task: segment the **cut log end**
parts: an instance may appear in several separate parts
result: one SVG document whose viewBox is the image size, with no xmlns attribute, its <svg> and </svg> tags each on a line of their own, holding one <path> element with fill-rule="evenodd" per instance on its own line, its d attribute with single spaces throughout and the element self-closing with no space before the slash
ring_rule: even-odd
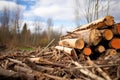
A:
<svg viewBox="0 0 120 80">
<path fill-rule="evenodd" d="M 114 17 L 112 16 L 106 16 L 105 18 L 105 22 L 106 26 L 112 26 L 114 23 Z"/>
<path fill-rule="evenodd" d="M 76 48 L 81 49 L 85 48 L 84 47 L 84 43 L 83 39 L 79 39 L 77 40 L 75 46 L 76 44 Z"/>
<path fill-rule="evenodd" d="M 101 45 L 97 47 L 97 51 L 100 53 L 103 53 L 105 51 L 105 47 Z"/>
<path fill-rule="evenodd" d="M 110 30 L 108 29 L 104 31 L 103 34 L 104 38 L 107 40 L 111 40 L 113 37 L 113 32 Z"/>
<path fill-rule="evenodd" d="M 120 49 L 120 38 L 115 38 L 111 40 L 109 44 L 110 46 L 111 47 L 115 49 Z"/>
<path fill-rule="evenodd" d="M 88 56 L 92 54 L 92 52 L 91 48 L 87 47 L 86 46 L 83 50 L 83 53 Z"/>
</svg>

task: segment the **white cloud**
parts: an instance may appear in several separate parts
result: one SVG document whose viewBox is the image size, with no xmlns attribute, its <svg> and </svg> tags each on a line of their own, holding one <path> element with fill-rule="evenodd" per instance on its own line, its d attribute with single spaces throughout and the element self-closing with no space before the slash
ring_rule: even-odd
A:
<svg viewBox="0 0 120 80">
<path fill-rule="evenodd" d="M 75 16 L 74 10 L 76 5 L 75 4 L 75 0 L 38 0 L 36 4 L 32 6 L 30 10 L 25 12 L 24 14 L 26 18 L 27 17 L 30 18 L 32 16 L 41 16 L 41 17 L 46 19 L 48 18 L 52 18 L 55 22 L 55 20 L 59 21 L 70 21 L 70 25 L 72 21 L 74 24 Z M 79 9 L 80 15 L 79 15 L 82 22 L 81 23 L 85 24 L 85 9 L 88 8 L 87 4 L 88 6 L 87 0 L 79 0 L 79 6 L 80 4 Z M 120 8 L 118 7 L 120 4 L 120 2 L 116 0 L 110 0 L 110 11 L 109 11 L 111 15 L 119 17 L 119 10 Z M 102 17 L 106 15 L 106 11 L 107 7 L 106 4 L 107 6 L 107 1 L 101 0 L 99 6 L 99 10 L 100 12 L 103 8 L 103 11 L 98 13 L 102 15 L 99 17 Z M 67 31 L 69 31 L 73 29 L 73 26 L 72 25 L 70 26 L 64 25 L 65 22 L 63 23 L 61 23 L 58 27 L 58 25 L 56 26 L 55 24 L 54 28 L 53 26 L 54 30 L 60 30 L 61 28 L 61 24 L 62 24 L 65 26 L 63 30 L 63 34 L 64 33 Z"/>
<path fill-rule="evenodd" d="M 24 20 L 22 24 L 21 31 L 25 22 L 26 23 L 28 27 L 28 29 L 30 29 L 33 34 L 35 31 L 35 27 L 39 25 L 40 30 L 41 28 L 40 32 L 47 31 L 47 23 L 43 22 L 35 21 L 37 22 L 31 21 L 30 21 L 26 20 L 28 21 Z M 52 26 L 53 31 L 62 32 L 62 34 L 64 34 L 68 31 L 70 31 L 74 29 L 74 27 L 72 26 L 65 26 L 56 25 Z"/>
<path fill-rule="evenodd" d="M 24 14 L 26 17 L 35 16 L 40 16 L 44 18 L 53 18 L 53 20 L 61 20 L 74 21 L 75 19 L 75 5 L 76 7 L 75 2 L 75 0 L 40 0 L 36 1 L 36 4 L 32 6 L 30 10 L 25 12 Z M 78 1 L 79 3 L 79 15 L 81 19 L 85 18 L 85 11 L 87 7 L 88 9 L 88 0 L 80 0 Z M 99 4 L 100 10 L 103 8 L 104 8 L 104 11 L 107 7 L 106 8 L 107 2 L 107 1 L 102 0 L 101 2 L 100 0 L 100 6 Z M 116 0 L 111 0 L 110 3 L 116 2 Z M 119 6 L 119 4 L 115 5 L 118 6 Z M 112 5 L 109 6 L 112 8 L 111 6 L 114 6 Z M 104 13 L 106 13 L 105 11 Z M 91 10 L 92 12 L 92 9 Z"/>
<path fill-rule="evenodd" d="M 8 9 L 13 10 L 18 6 L 21 10 L 25 10 L 26 7 L 21 5 L 16 4 L 15 2 L 9 1 L 2 1 L 4 0 L 0 1 L 0 11 L 4 9 L 5 8 L 10 8 Z"/>
<path fill-rule="evenodd" d="M 53 18 L 55 20 L 73 20 L 74 17 L 73 12 L 73 5 L 72 0 L 41 0 L 37 1 L 37 4 L 31 7 L 31 10 L 24 13 L 26 14 L 23 15 L 30 17 L 28 16 L 34 16 L 32 15 L 39 16 L 40 16 L 44 18 Z"/>
<path fill-rule="evenodd" d="M 37 5 L 36 3 L 34 6 L 32 6 L 30 11 L 26 11 L 24 14 L 25 17 L 29 19 L 30 17 L 35 16 L 41 16 L 41 17 L 46 19 L 48 18 L 52 18 L 54 22 L 55 21 L 57 20 L 60 21 L 66 20 L 68 21 L 72 21 L 74 19 L 73 10 L 73 5 L 72 0 L 41 0 L 37 1 Z M 73 26 L 64 25 L 64 21 L 63 23 L 59 22 L 61 24 L 59 25 L 55 25 L 53 26 L 53 30 L 58 31 L 62 30 L 62 33 L 66 33 L 66 31 L 69 31 L 73 29 Z M 46 27 L 47 27 L 46 24 L 45 22 L 43 26 Z M 31 30 L 33 29 L 33 26 L 30 26 Z M 61 26 L 62 23 L 64 26 L 64 28 L 62 27 Z"/>
<path fill-rule="evenodd" d="M 27 20 L 24 20 L 22 24 L 21 30 L 22 29 L 24 24 L 26 23 L 27 24 L 27 28 L 30 29 L 30 30 L 33 34 L 35 31 L 36 26 L 40 28 L 40 32 L 44 31 L 45 29 L 46 31 L 47 24 L 45 22 L 41 22 L 37 21 L 36 22 Z"/>
<path fill-rule="evenodd" d="M 74 27 L 68 26 L 53 26 L 53 30 L 59 32 L 63 34 L 66 34 L 67 31 L 70 31 L 74 29 Z"/>
<path fill-rule="evenodd" d="M 55 25 L 53 26 L 54 30 L 60 30 L 61 27 L 61 23 L 64 27 L 65 26 L 63 30 L 63 32 L 72 30 L 73 29 L 73 25 L 69 26 L 68 25 L 64 25 L 65 22 L 63 21 L 69 21 L 71 25 L 71 22 L 73 22 L 74 24 L 75 16 L 74 10 L 76 5 L 75 4 L 75 0 L 36 0 L 36 4 L 32 5 L 31 6 L 29 10 L 27 10 L 23 13 L 25 18 L 28 20 L 31 18 L 34 18 L 34 16 L 39 16 L 45 19 L 50 18 L 52 18 L 54 22 L 55 21 L 61 21 L 64 23 L 59 22 L 60 24 L 60 25 Z M 120 7 L 119 9 L 120 1 L 116 0 L 110 0 L 110 11 L 109 11 L 111 15 L 115 16 L 116 19 L 120 18 L 119 13 Z M 88 4 L 87 3 L 88 0 L 79 0 L 80 7 L 79 9 L 80 15 L 79 15 L 81 19 L 81 20 L 85 20 L 85 9 L 86 9 Z M 8 1 L 2 1 L 4 0 L 0 1 L 1 5 L 0 6 L 0 10 L 1 10 L 6 6 L 10 8 L 11 9 L 17 8 L 15 7 L 18 6 L 18 4 L 14 3 L 16 2 Z M 108 7 L 106 7 L 107 1 L 103 0 L 101 0 L 100 7 L 100 9 L 104 9 L 102 13 L 106 14 L 106 13 L 105 9 Z M 29 25 L 30 29 L 33 31 L 34 26 L 33 25 Z M 22 5 L 19 5 L 22 9 L 25 9 L 26 7 Z M 34 21 L 31 22 L 29 21 L 26 22 L 30 24 Z M 43 26 L 47 25 L 46 24 L 44 21 Z M 25 1 L 29 1 L 29 0 L 25 0 Z M 35 1 L 33 0 L 31 0 L 31 1 Z M 102 12 L 98 13 L 101 14 L 101 13 Z M 83 22 L 84 24 L 84 21 Z"/>
</svg>

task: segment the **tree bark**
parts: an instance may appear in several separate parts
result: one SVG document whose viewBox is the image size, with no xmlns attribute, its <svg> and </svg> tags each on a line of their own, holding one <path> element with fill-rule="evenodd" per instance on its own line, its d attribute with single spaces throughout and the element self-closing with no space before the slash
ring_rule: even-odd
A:
<svg viewBox="0 0 120 80">
<path fill-rule="evenodd" d="M 84 41 L 81 39 L 66 39 L 59 41 L 59 45 L 62 46 L 71 47 L 72 48 L 83 49 L 84 47 Z"/>
<path fill-rule="evenodd" d="M 105 54 L 108 55 L 112 56 L 113 55 L 117 54 L 117 51 L 114 49 L 107 49 Z"/>
<path fill-rule="evenodd" d="M 84 42 L 90 45 L 94 45 L 94 46 L 98 44 L 102 39 L 102 35 L 100 31 L 98 29 L 94 29 L 90 30 L 92 29 L 88 29 L 86 30 L 78 31 L 74 32 L 70 32 L 72 33 L 70 34 L 65 35 L 63 39 L 68 38 L 76 38 L 83 39 Z M 73 35 L 74 33 L 74 37 Z M 72 36 L 71 37 L 71 35 L 72 35 Z"/>
<path fill-rule="evenodd" d="M 77 54 L 76 54 L 74 49 L 61 46 L 56 46 L 55 48 L 61 51 L 65 51 L 63 52 L 67 53 L 72 56 L 73 59 L 76 59 L 77 58 Z"/>
<path fill-rule="evenodd" d="M 92 29 L 98 28 L 102 28 L 106 26 L 110 26 L 114 25 L 114 17 L 112 16 L 105 16 L 105 17 L 97 20 L 85 25 L 83 25 L 76 29 L 71 32 L 73 32 L 81 30 Z"/>
<path fill-rule="evenodd" d="M 32 73 L 32 70 L 27 68 L 15 65 L 14 68 L 17 72 L 19 72 L 30 73 L 28 74 Z"/>
<path fill-rule="evenodd" d="M 113 29 L 112 30 L 115 35 L 120 35 L 120 23 L 116 23 L 113 27 Z"/>
</svg>

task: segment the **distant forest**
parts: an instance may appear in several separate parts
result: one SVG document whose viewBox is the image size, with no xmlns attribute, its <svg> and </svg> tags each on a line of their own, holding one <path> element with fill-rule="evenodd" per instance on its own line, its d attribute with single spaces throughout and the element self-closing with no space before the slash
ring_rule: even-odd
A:
<svg viewBox="0 0 120 80">
<path fill-rule="evenodd" d="M 20 24 L 23 24 L 21 18 L 22 18 L 21 14 L 22 16 L 22 13 L 19 7 L 16 7 L 14 11 L 10 11 L 9 8 L 3 8 L 5 9 L 1 12 L 0 13 L 0 47 L 4 46 L 8 48 L 23 47 L 31 47 L 46 46 L 52 39 L 56 39 L 55 40 L 53 44 L 56 44 L 57 40 L 58 42 L 59 37 L 61 34 L 61 32 L 59 32 L 53 31 L 52 25 L 53 27 L 52 19 L 48 19 L 47 22 L 47 30 L 45 30 L 41 32 L 40 32 L 41 30 L 39 29 L 43 28 L 43 26 L 39 24 L 36 23 L 36 21 L 34 27 L 35 31 L 36 32 L 32 33 L 31 32 L 28 28 L 27 21 L 26 24 L 25 22 L 23 26 Z M 21 29 L 22 27 L 22 31 Z"/>
</svg>

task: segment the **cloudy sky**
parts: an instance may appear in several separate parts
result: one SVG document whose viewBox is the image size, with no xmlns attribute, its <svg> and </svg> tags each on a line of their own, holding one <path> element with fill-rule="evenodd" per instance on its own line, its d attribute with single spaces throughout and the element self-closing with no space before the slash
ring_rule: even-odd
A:
<svg viewBox="0 0 120 80">
<path fill-rule="evenodd" d="M 63 32 L 72 30 L 72 29 L 76 27 L 75 22 L 75 0 L 0 0 L 0 10 L 1 12 L 4 8 L 5 7 L 9 7 L 9 9 L 14 10 L 15 7 L 18 6 L 22 9 L 23 16 L 22 20 L 27 23 L 29 24 L 29 28 L 32 30 L 34 27 L 31 23 L 35 21 L 33 20 L 37 20 L 41 22 L 40 23 L 44 26 L 46 25 L 46 22 L 48 18 L 51 18 L 53 21 L 54 27 L 52 27 L 56 30 L 58 30 L 62 27 Z M 118 22 L 120 22 L 120 0 L 109 0 L 110 1 L 109 14 L 115 17 L 115 20 Z M 81 25 L 86 23 L 85 16 L 85 12 L 88 0 L 78 0 L 79 4 L 79 11 L 80 23 Z M 100 8 L 104 10 L 103 11 L 101 14 L 106 12 L 105 11 L 104 9 L 108 8 L 107 7 L 106 5 L 108 0 L 100 0 L 102 2 L 99 5 Z M 92 0 L 90 1 L 94 1 L 96 0 Z M 100 15 L 102 16 L 106 15 L 104 14 L 105 15 Z"/>
</svg>

